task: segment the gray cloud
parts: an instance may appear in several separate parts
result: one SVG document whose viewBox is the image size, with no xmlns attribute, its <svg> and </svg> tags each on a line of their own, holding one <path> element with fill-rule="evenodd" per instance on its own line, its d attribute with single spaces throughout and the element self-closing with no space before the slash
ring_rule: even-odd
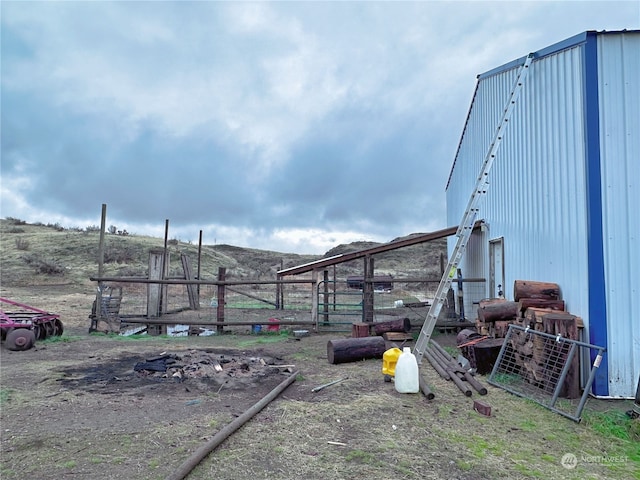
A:
<svg viewBox="0 0 640 480">
<path fill-rule="evenodd" d="M 2 216 L 80 226 L 99 223 L 100 205 L 107 202 L 110 219 L 136 233 L 161 233 L 167 217 L 180 238 L 196 239 L 199 228 L 206 232 L 205 240 L 276 250 L 322 253 L 339 242 L 365 239 L 385 241 L 398 236 L 444 227 L 444 187 L 473 90 L 477 74 L 585 30 L 637 28 L 638 2 L 488 2 L 346 3 L 102 2 L 3 2 L 2 7 Z"/>
</svg>

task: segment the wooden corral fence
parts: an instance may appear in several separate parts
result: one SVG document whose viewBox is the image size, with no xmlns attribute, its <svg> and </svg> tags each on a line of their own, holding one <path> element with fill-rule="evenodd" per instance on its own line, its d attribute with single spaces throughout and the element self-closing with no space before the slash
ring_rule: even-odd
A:
<svg viewBox="0 0 640 480">
<path fill-rule="evenodd" d="M 145 324 L 149 334 L 162 334 L 167 332 L 167 326 L 181 325 L 190 326 L 189 334 L 200 328 L 214 329 L 221 334 L 225 327 L 267 325 L 272 321 L 278 325 L 318 327 L 311 314 L 313 296 L 311 292 L 313 281 L 309 279 L 271 280 L 225 280 L 225 269 L 221 268 L 217 280 L 169 279 L 132 277 L 96 277 L 90 279 L 98 283 L 96 298 L 91 316 L 91 331 L 119 331 L 125 326 Z M 113 300 L 120 308 L 115 316 L 112 308 L 106 308 Z M 120 293 L 119 299 L 114 299 L 108 294 L 117 288 Z M 282 290 L 289 290 L 289 295 L 282 295 Z M 281 303 L 283 298 L 291 303 Z M 95 305 L 104 305 L 96 309 Z M 277 323 L 272 320 L 277 316 Z"/>
<path fill-rule="evenodd" d="M 389 317 L 410 316 L 414 327 L 419 328 L 429 306 L 429 290 L 437 288 L 438 278 L 397 278 L 389 281 L 402 285 L 389 291 L 374 291 L 365 285 L 361 292 L 348 287 L 347 280 L 328 280 L 324 275 L 314 275 L 310 278 L 295 278 L 272 280 L 228 280 L 225 268 L 219 268 L 217 279 L 207 279 L 122 277 L 95 277 L 90 279 L 98 284 L 91 320 L 90 331 L 118 332 L 133 327 L 145 328 L 149 334 L 166 334 L 169 326 L 184 325 L 189 334 L 197 334 L 199 329 L 210 329 L 222 334 L 225 328 L 240 327 L 275 329 L 279 327 L 300 327 L 321 331 L 351 331 L 353 323 L 386 321 Z M 452 313 L 449 317 L 456 322 L 453 300 L 450 305 Z M 418 290 L 424 293 L 416 297 Z"/>
</svg>

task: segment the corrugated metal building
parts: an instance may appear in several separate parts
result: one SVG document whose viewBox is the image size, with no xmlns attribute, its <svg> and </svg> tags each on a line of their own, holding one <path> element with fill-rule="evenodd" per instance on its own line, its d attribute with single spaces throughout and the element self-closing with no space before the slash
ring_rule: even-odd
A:
<svg viewBox="0 0 640 480">
<path fill-rule="evenodd" d="M 501 288 L 506 298 L 513 298 L 513 282 L 518 279 L 559 283 L 568 311 L 583 318 L 587 342 L 608 348 L 594 383 L 593 394 L 605 397 L 633 397 L 640 372 L 640 184 L 640 31 L 598 32 L 589 31 L 535 52 L 533 62 L 491 172 L 491 184 L 477 216 L 487 223 L 481 232 L 473 235 L 461 264 L 465 277 L 487 278 L 485 297 L 496 297 Z M 457 225 L 462 217 L 493 135 L 498 126 L 523 57 L 479 76 L 476 88 L 446 189 L 448 225 Z"/>
</svg>

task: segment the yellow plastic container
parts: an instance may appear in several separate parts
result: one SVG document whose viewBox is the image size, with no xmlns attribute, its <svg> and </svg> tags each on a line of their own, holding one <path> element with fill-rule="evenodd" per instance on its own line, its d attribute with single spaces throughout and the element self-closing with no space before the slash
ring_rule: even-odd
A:
<svg viewBox="0 0 640 480">
<path fill-rule="evenodd" d="M 399 348 L 392 348 L 384 352 L 383 357 L 383 361 L 382 372 L 384 375 L 395 376 L 395 370 L 398 358 L 402 352 Z"/>
</svg>

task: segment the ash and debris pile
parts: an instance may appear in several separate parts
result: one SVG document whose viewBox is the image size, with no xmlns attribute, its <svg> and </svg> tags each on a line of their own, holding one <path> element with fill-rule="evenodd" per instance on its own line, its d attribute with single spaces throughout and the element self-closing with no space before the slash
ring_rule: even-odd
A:
<svg viewBox="0 0 640 480">
<path fill-rule="evenodd" d="M 276 364 L 276 359 L 268 357 L 244 356 L 240 354 L 215 354 L 197 350 L 191 350 L 187 353 L 177 354 L 163 352 L 157 356 L 146 359 L 135 364 L 134 372 L 140 377 L 165 381 L 170 380 L 181 382 L 190 379 L 211 379 L 224 382 L 231 378 L 237 379 L 249 377 L 264 377 L 269 375 L 293 371 L 293 365 Z"/>
</svg>

